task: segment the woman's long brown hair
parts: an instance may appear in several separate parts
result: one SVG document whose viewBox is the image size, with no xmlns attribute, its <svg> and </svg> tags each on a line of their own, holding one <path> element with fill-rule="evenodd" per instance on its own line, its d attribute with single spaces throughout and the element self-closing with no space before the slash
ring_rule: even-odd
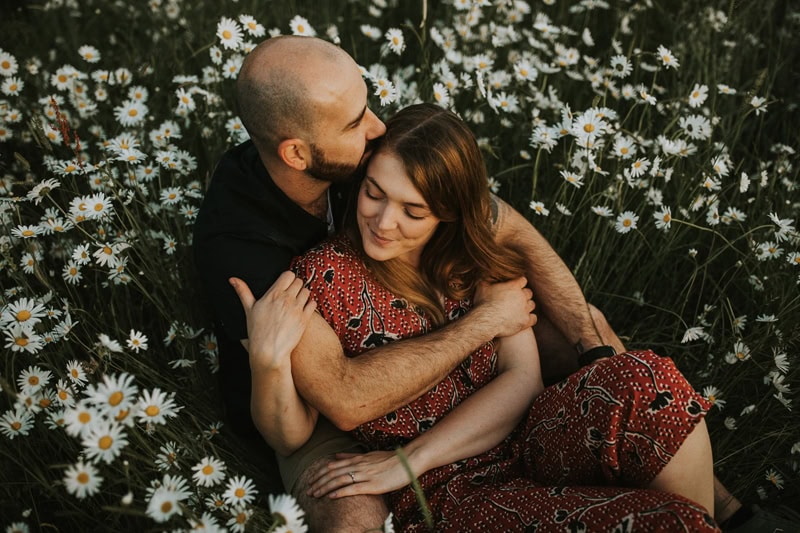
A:
<svg viewBox="0 0 800 533">
<path fill-rule="evenodd" d="M 457 115 L 434 104 L 417 104 L 401 110 L 386 123 L 387 131 L 375 151 L 391 153 L 402 161 L 409 179 L 425 200 L 432 213 L 441 220 L 434 234 L 422 252 L 419 271 L 403 260 L 374 261 L 365 255 L 355 217 L 351 217 L 346 231 L 362 254 L 369 269 L 382 284 L 424 311 L 436 326 L 447 322 L 440 296 L 445 295 L 455 300 L 473 296 L 477 283 L 505 281 L 524 274 L 524 259 L 513 250 L 501 248 L 496 242 L 492 227 L 490 199 L 486 169 L 474 135 Z"/>
</svg>

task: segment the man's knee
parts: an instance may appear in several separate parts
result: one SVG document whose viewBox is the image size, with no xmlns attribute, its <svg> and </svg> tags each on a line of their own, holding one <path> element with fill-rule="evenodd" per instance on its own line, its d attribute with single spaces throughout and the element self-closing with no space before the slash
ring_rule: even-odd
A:
<svg viewBox="0 0 800 533">
<path fill-rule="evenodd" d="M 332 458 L 327 456 L 317 460 L 306 469 L 297 480 L 293 492 L 300 506 L 304 511 L 310 532 L 361 533 L 368 530 L 380 530 L 389 513 L 384 497 L 380 495 L 363 495 L 332 499 L 326 497 L 316 498 L 306 495 L 310 482 L 315 476 Z"/>
</svg>

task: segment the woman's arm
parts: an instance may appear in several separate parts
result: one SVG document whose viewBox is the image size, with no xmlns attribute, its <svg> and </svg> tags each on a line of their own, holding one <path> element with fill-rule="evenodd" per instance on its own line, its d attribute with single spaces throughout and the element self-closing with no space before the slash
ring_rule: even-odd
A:
<svg viewBox="0 0 800 533">
<path fill-rule="evenodd" d="M 264 296 L 256 301 L 246 283 L 235 277 L 229 280 L 239 297 L 247 317 L 248 339 L 241 341 L 249 354 L 252 380 L 251 413 L 255 425 L 263 437 L 278 454 L 289 455 L 305 443 L 312 433 L 319 414 L 298 395 L 291 373 L 291 353 L 299 342 L 316 309 L 316 305 L 302 281 L 290 272 L 284 272 Z"/>
<path fill-rule="evenodd" d="M 532 330 L 528 328 L 512 336 L 500 339 L 498 349 L 498 376 L 465 400 L 429 430 L 415 439 L 404 448 L 411 470 L 418 476 L 427 471 L 486 451 L 500 443 L 516 426 L 528 410 L 533 400 L 543 389 L 538 352 Z M 354 455 L 345 454 L 322 470 L 317 478 L 311 482 L 309 494 L 318 497 L 326 495 L 335 498 L 359 494 L 380 494 L 401 488 L 410 482 L 405 470 L 394 452 L 388 451 Z"/>
</svg>

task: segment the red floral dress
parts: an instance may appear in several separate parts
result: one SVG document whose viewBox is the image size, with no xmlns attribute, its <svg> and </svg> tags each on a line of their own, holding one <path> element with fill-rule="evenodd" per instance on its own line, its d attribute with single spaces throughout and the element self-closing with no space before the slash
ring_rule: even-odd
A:
<svg viewBox="0 0 800 533">
<path fill-rule="evenodd" d="M 500 444 L 482 454 L 422 473 L 419 482 L 431 511 L 436 531 L 717 531 L 715 523 L 702 507 L 680 496 L 643 488 L 660 472 L 710 406 L 692 389 L 670 360 L 647 351 L 621 354 L 585 368 L 559 384 L 547 388 L 534 402 L 526 419 Z M 294 262 L 293 268 L 311 290 L 319 311 L 340 338 L 346 354 L 353 357 L 376 346 L 425 333 L 431 328 L 427 319 L 371 276 L 348 239 L 338 238 L 325 242 Z M 438 385 L 404 407 L 360 426 L 352 433 L 372 450 L 392 450 L 409 442 L 436 423 L 463 400 L 496 376 L 497 352 L 489 342 L 471 354 Z M 411 487 L 389 493 L 388 500 L 399 531 L 427 531 L 424 518 Z M 444 300 L 448 320 L 455 320 L 467 312 L 471 302 Z"/>
</svg>

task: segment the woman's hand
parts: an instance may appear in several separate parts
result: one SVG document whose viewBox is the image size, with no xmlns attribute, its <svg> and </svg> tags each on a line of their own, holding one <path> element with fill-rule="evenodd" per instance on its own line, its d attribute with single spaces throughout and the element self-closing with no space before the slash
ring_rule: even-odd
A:
<svg viewBox="0 0 800 533">
<path fill-rule="evenodd" d="M 378 451 L 362 454 L 336 454 L 337 459 L 321 469 L 310 483 L 310 487 L 307 494 L 318 498 L 326 495 L 330 498 L 339 498 L 362 494 L 382 494 L 402 488 L 410 483 L 410 479 L 397 454 L 391 451 Z"/>
<path fill-rule="evenodd" d="M 246 315 L 248 335 L 246 347 L 250 355 L 251 368 L 261 370 L 275 369 L 290 365 L 290 355 L 299 342 L 316 308 L 316 303 L 310 297 L 310 292 L 303 285 L 303 281 L 291 272 L 283 272 L 262 298 L 256 300 L 248 286 L 243 280 L 233 277 L 229 279 L 241 302 Z"/>
</svg>

